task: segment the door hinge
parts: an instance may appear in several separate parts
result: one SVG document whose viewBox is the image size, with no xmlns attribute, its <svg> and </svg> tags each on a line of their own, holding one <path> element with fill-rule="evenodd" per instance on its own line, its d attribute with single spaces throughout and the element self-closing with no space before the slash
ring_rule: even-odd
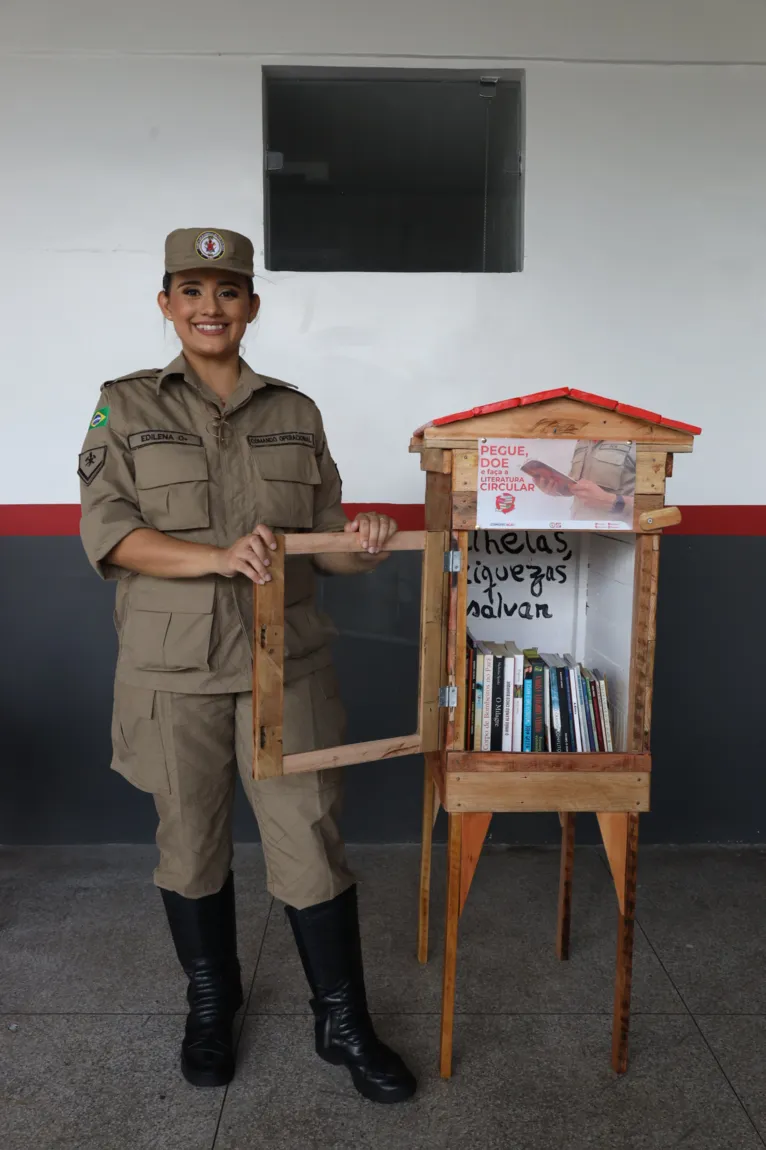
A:
<svg viewBox="0 0 766 1150">
<path fill-rule="evenodd" d="M 284 166 L 284 154 L 278 151 L 266 150 L 265 155 L 265 165 L 266 171 L 281 171 Z"/>
<path fill-rule="evenodd" d="M 460 571 L 462 566 L 462 558 L 460 550 L 450 550 L 444 553 L 444 571 L 452 573 Z"/>
<path fill-rule="evenodd" d="M 439 692 L 439 707 L 453 708 L 457 706 L 457 685 L 440 687 Z"/>
</svg>

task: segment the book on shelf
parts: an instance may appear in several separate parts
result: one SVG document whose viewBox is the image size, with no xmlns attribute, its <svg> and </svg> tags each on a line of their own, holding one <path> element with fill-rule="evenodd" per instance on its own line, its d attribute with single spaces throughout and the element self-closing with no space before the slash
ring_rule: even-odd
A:
<svg viewBox="0 0 766 1150">
<path fill-rule="evenodd" d="M 495 752 L 502 750 L 503 715 L 504 644 L 485 642 L 485 687 L 488 680 L 490 690 L 488 719 L 489 733 L 489 750 Z M 488 671 L 486 661 L 488 657 L 491 661 Z"/>
<path fill-rule="evenodd" d="M 595 752 L 598 748 L 597 738 L 595 731 L 595 721 L 588 682 L 588 676 L 590 673 L 586 667 L 580 667 L 580 681 L 582 696 L 582 707 L 585 723 L 585 736 L 587 740 L 588 749 Z"/>
<path fill-rule="evenodd" d="M 576 750 L 574 727 L 573 709 L 571 695 L 571 687 L 568 668 L 562 657 L 558 657 L 557 673 L 559 682 L 559 692 L 562 710 L 563 733 L 564 751 L 571 752 Z"/>
<path fill-rule="evenodd" d="M 523 650 L 523 717 L 522 752 L 531 752 L 533 745 L 533 666 L 532 659 L 536 657 L 536 650 Z"/>
<path fill-rule="evenodd" d="M 484 663 L 484 655 L 477 644 L 475 660 L 474 718 L 474 726 L 473 749 L 481 751 L 482 747 L 482 725 L 483 703 Z"/>
<path fill-rule="evenodd" d="M 486 643 L 481 643 L 484 655 L 483 668 L 483 692 L 482 715 L 481 744 L 481 750 L 488 752 L 491 748 L 491 741 L 493 674 L 493 666 L 494 658 Z"/>
<path fill-rule="evenodd" d="M 501 712 L 496 716 L 496 700 L 498 696 L 498 671 L 502 675 L 501 662 L 496 650 L 498 643 L 478 642 L 483 658 L 482 697 L 481 751 L 500 751 L 500 746 L 493 745 L 500 734 L 501 726 Z M 500 704 L 503 693 L 500 688 L 499 694 Z"/>
<path fill-rule="evenodd" d="M 552 747 L 551 703 L 550 690 L 550 668 L 544 664 L 543 669 L 543 689 L 544 711 L 545 733 L 545 751 L 551 751 Z"/>
<path fill-rule="evenodd" d="M 546 749 L 545 734 L 544 665 L 542 660 L 537 654 L 530 658 L 532 670 L 532 750 L 536 752 L 544 752 Z"/>
<path fill-rule="evenodd" d="M 585 688 L 581 664 L 575 665 L 575 673 L 578 698 L 580 728 L 583 751 L 588 752 L 593 749 L 591 744 L 588 723 L 588 716 L 585 697 Z"/>
<path fill-rule="evenodd" d="M 511 640 L 501 643 L 475 639 L 469 632 L 466 653 L 466 683 L 467 693 L 465 745 L 475 751 L 514 753 L 523 752 L 545 753 L 606 752 L 614 749 L 607 679 L 598 669 L 590 669 L 577 662 L 571 654 L 539 653 L 536 648 L 521 649 Z"/>
<path fill-rule="evenodd" d="M 540 656 L 545 664 L 546 670 L 547 688 L 549 695 L 549 713 L 550 717 L 549 736 L 549 744 L 548 749 L 554 752 L 560 752 L 564 749 L 562 739 L 562 722 L 558 680 L 558 656 L 551 654 L 541 654 Z"/>
<path fill-rule="evenodd" d="M 512 739 L 512 749 L 514 753 L 522 752 L 523 736 L 523 694 L 524 656 L 522 651 L 513 643 L 508 643 L 508 647 L 513 649 L 513 657 L 514 673 Z"/>
<path fill-rule="evenodd" d="M 592 671 L 588 670 L 585 677 L 588 689 L 590 706 L 593 718 L 594 736 L 596 743 L 594 750 L 601 752 L 605 751 L 606 745 L 604 738 L 602 715 L 601 714 L 601 698 L 595 678 Z"/>
<path fill-rule="evenodd" d="M 503 695 L 501 751 L 506 752 L 512 752 L 513 748 L 514 687 L 514 656 L 508 652 L 503 657 Z M 507 649 L 513 644 L 504 644 Z"/>
<path fill-rule="evenodd" d="M 592 673 L 600 691 L 600 696 L 602 707 L 601 711 L 605 745 L 607 752 L 613 752 L 613 744 L 606 678 L 600 671 L 594 668 Z"/>
<path fill-rule="evenodd" d="M 580 707 L 577 670 L 575 662 L 571 655 L 565 654 L 564 661 L 568 675 L 572 714 L 572 727 L 574 739 L 573 749 L 580 753 L 584 750 L 580 720 Z"/>
<path fill-rule="evenodd" d="M 584 710 L 584 698 L 583 683 L 580 665 L 573 660 L 568 666 L 570 677 L 570 681 L 576 702 L 577 741 L 580 752 L 586 752 L 590 749 Z M 572 656 L 565 656 L 569 660 Z"/>
</svg>

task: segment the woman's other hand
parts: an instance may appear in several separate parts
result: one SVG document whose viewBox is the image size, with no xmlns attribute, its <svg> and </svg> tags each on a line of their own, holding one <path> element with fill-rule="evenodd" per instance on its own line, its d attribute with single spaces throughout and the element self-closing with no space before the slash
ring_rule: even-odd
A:
<svg viewBox="0 0 766 1150">
<path fill-rule="evenodd" d="M 272 529 L 263 524 L 259 524 L 252 533 L 240 538 L 230 547 L 219 552 L 220 557 L 217 567 L 217 574 L 230 578 L 239 573 L 248 577 L 253 582 L 260 585 L 271 581 L 269 552 L 275 550 L 277 545 Z"/>
<path fill-rule="evenodd" d="M 347 524 L 344 530 L 348 533 L 358 532 L 361 549 L 366 553 L 359 557 L 372 565 L 375 565 L 387 558 L 388 554 L 381 554 L 385 549 L 386 542 L 390 540 L 397 531 L 397 524 L 390 516 L 373 511 L 358 514 L 355 519 Z"/>
</svg>

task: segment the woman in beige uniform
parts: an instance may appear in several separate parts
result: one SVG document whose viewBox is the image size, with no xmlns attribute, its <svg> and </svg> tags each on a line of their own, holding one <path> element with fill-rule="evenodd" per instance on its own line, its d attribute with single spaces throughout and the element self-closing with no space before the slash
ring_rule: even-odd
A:
<svg viewBox="0 0 766 1150">
<path fill-rule="evenodd" d="M 117 579 L 116 621 L 119 637 L 113 724 L 113 767 L 139 788 L 152 793 L 157 808 L 160 860 L 155 872 L 179 960 L 189 980 L 189 1008 L 180 1064 L 187 1080 L 198 1086 L 223 1085 L 234 1076 L 232 1021 L 243 1000 L 236 946 L 231 823 L 236 767 L 259 824 L 270 891 L 285 903 L 312 995 L 317 1053 L 327 1061 L 348 1066 L 359 1093 L 378 1102 L 398 1102 L 413 1095 L 416 1082 L 402 1060 L 376 1038 L 366 1005 L 354 879 L 348 868 L 338 827 L 342 772 L 330 770 L 258 782 L 252 780 L 252 584 L 267 583 L 274 531 L 356 531 L 360 550 L 342 555 L 289 557 L 286 570 L 284 752 L 293 753 L 341 743 L 344 723 L 328 646 L 329 629 L 314 607 L 314 566 L 335 574 L 369 571 L 386 557 L 380 550 L 397 527 L 386 515 L 366 514 L 349 523 L 341 509 L 341 484 L 315 403 L 286 383 L 255 374 L 238 355 L 243 335 L 260 308 L 253 287 L 253 247 L 245 236 L 222 230 L 181 229 L 168 236 L 160 308 L 182 343 L 182 354 L 163 370 L 143 370 L 104 384 L 79 460 L 83 513 L 81 534 L 88 557 L 102 577 Z"/>
</svg>

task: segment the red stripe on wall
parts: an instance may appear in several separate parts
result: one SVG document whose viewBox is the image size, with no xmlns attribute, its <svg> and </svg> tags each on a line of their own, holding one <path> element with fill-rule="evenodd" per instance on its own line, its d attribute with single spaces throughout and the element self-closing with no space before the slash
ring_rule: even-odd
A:
<svg viewBox="0 0 766 1150">
<path fill-rule="evenodd" d="M 79 534 L 80 506 L 67 504 L 38 505 L 34 504 L 0 505 L 0 536 L 66 536 Z"/>
<path fill-rule="evenodd" d="M 689 505 L 681 507 L 683 518 L 679 526 L 666 529 L 665 534 L 682 535 L 715 535 L 766 536 L 766 505 Z M 60 504 L 45 505 L 23 504 L 19 505 L 0 505 L 0 536 L 70 536 L 79 534 L 80 505 Z M 403 530 L 415 530 L 424 528 L 424 508 L 422 504 L 348 503 L 343 506 L 350 518 L 362 511 L 375 510 L 391 515 Z"/>
<path fill-rule="evenodd" d="M 714 535 L 759 536 L 766 535 L 766 505 L 688 505 L 680 507 L 683 521 L 675 527 L 667 528 L 664 533 L 678 535 Z"/>
</svg>

